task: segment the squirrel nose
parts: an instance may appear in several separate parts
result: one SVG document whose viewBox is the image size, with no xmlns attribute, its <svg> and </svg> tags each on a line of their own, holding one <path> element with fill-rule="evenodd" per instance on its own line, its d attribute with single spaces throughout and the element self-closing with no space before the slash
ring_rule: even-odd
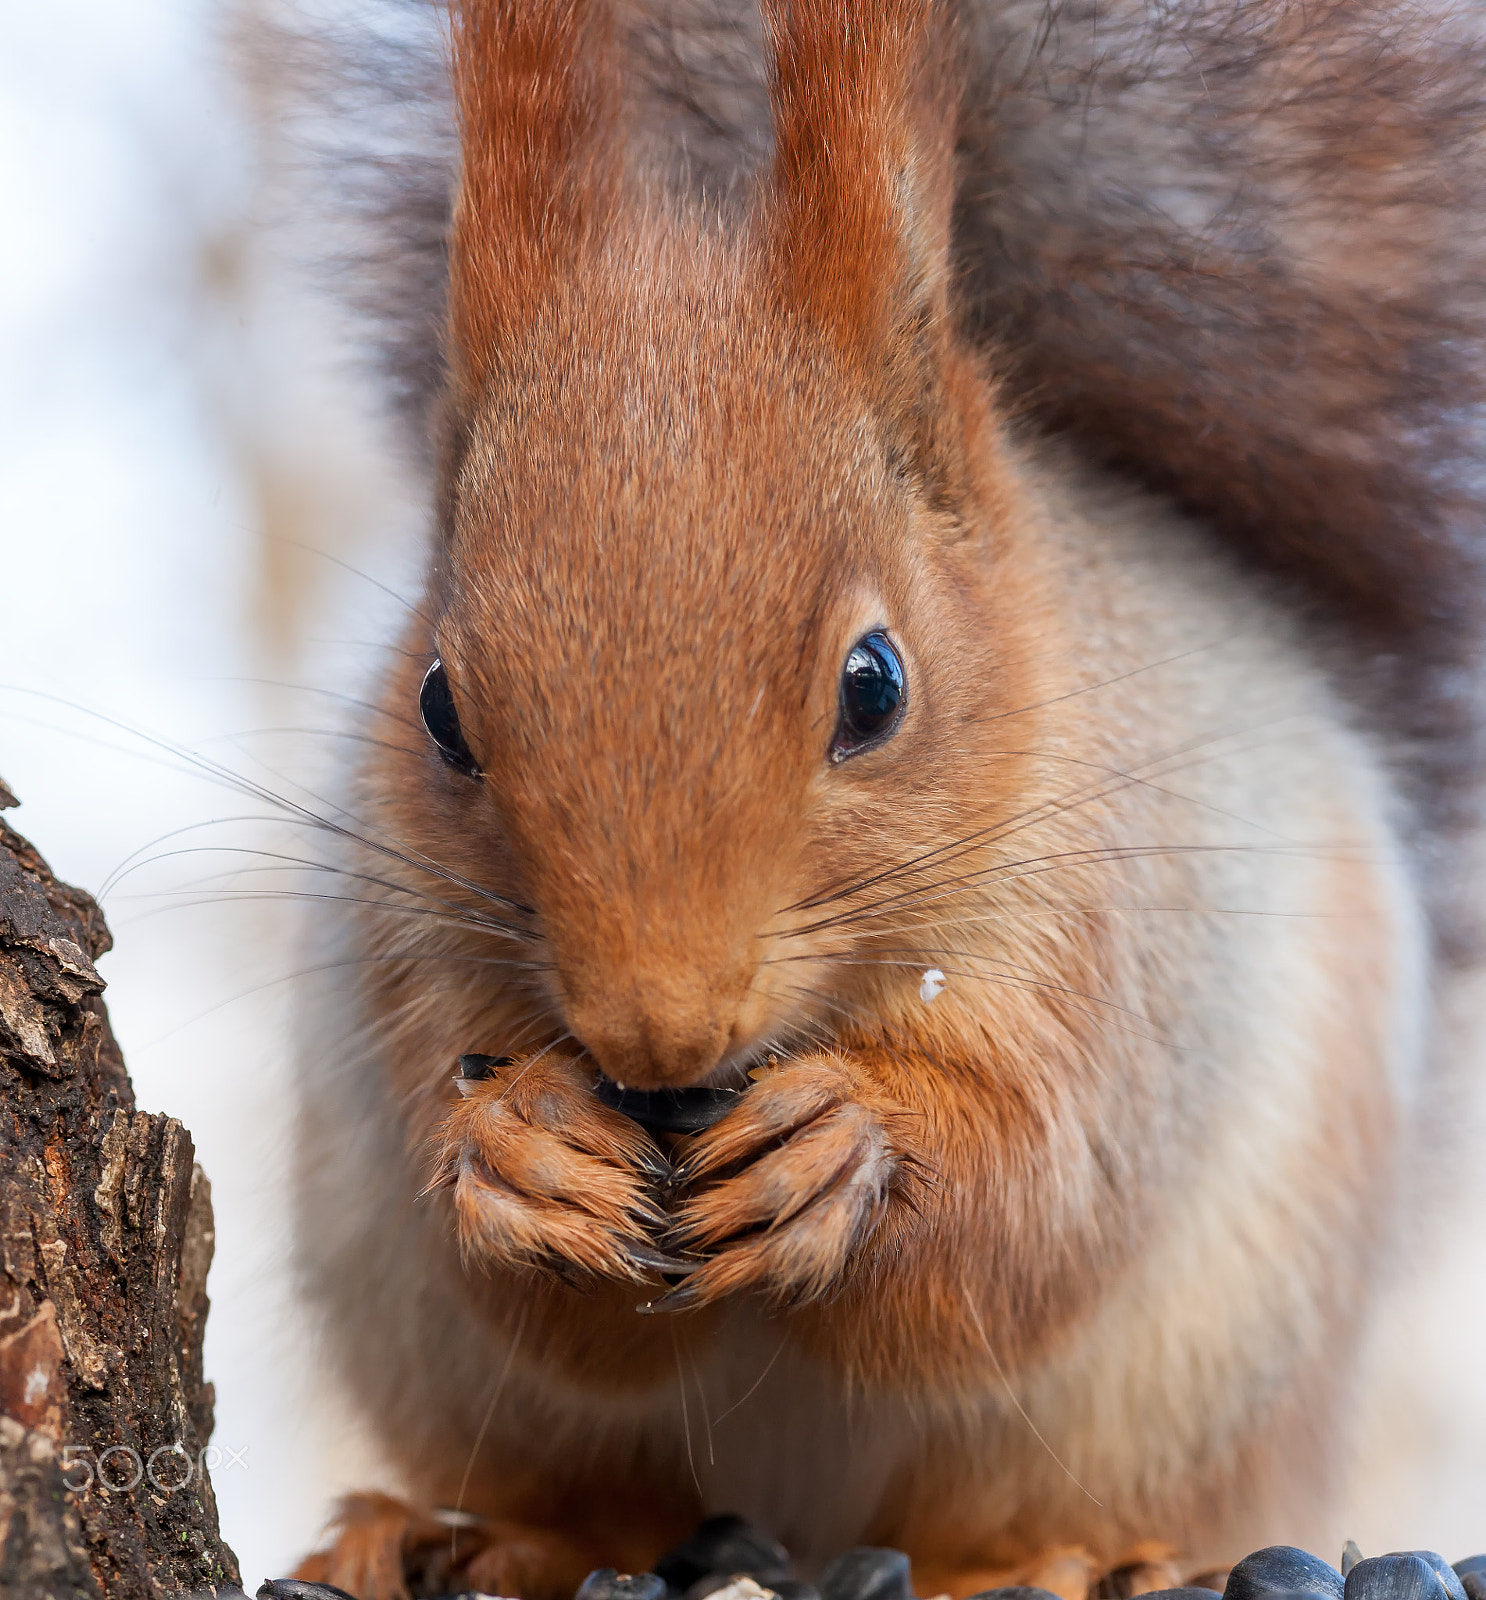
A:
<svg viewBox="0 0 1486 1600">
<path fill-rule="evenodd" d="M 679 1088 L 699 1084 L 715 1068 L 730 1046 L 739 1002 L 711 993 L 624 998 L 611 992 L 593 992 L 570 1000 L 566 1009 L 569 1027 L 609 1079 L 633 1089 Z"/>
<path fill-rule="evenodd" d="M 688 1087 L 702 1082 L 728 1051 L 743 995 L 731 984 L 667 963 L 659 973 L 631 973 L 583 984 L 565 983 L 567 1024 L 606 1076 L 635 1090 Z"/>
</svg>

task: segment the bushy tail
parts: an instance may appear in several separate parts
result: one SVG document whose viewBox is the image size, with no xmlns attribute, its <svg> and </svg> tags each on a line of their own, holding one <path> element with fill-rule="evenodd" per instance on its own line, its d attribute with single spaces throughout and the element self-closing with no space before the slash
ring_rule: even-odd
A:
<svg viewBox="0 0 1486 1600">
<path fill-rule="evenodd" d="M 1016 385 L 1040 420 L 1197 513 L 1344 631 L 1366 696 L 1415 747 L 1420 795 L 1438 820 L 1476 759 L 1474 666 L 1481 629 L 1486 522 L 1486 247 L 1486 54 L 1476 17 L 1387 0 L 1193 0 L 1189 4 L 1056 0 L 1049 6 L 963 4 L 976 59 L 964 130 L 963 184 L 957 217 L 964 291 L 980 328 L 1015 358 Z"/>
</svg>

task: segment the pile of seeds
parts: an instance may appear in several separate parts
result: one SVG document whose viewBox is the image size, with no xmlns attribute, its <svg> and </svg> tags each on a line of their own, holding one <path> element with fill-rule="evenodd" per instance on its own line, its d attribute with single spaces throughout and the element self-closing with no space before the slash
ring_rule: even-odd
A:
<svg viewBox="0 0 1486 1600">
<path fill-rule="evenodd" d="M 797 1577 L 787 1549 L 737 1516 L 707 1518 L 694 1534 L 658 1561 L 653 1572 L 629 1575 L 602 1568 L 588 1575 L 573 1600 L 915 1600 L 908 1556 L 898 1550 L 862 1547 L 848 1551 L 827 1564 L 813 1583 Z M 1433 1551 L 1402 1552 L 1366 1559 L 1349 1543 L 1340 1570 L 1294 1547 L 1272 1546 L 1243 1558 L 1226 1575 L 1222 1600 L 1486 1600 L 1486 1553 L 1449 1564 Z M 258 1591 L 258 1600 L 354 1600 L 339 1588 L 291 1579 L 266 1582 Z M 1215 1600 L 1219 1578 L 1212 1583 L 1145 1592 L 1149 1600 Z M 1061 1600 L 1049 1591 L 1031 1586 L 988 1590 L 973 1600 Z M 1130 1600 L 1115 1574 L 1094 1590 L 1090 1600 Z M 435 1600 L 496 1600 L 468 1591 Z"/>
</svg>

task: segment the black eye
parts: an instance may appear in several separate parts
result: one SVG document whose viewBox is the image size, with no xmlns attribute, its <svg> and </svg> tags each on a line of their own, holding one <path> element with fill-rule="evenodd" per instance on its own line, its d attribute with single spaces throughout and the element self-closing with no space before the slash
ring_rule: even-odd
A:
<svg viewBox="0 0 1486 1600">
<path fill-rule="evenodd" d="M 860 640 L 851 651 L 844 666 L 840 687 L 838 728 L 831 748 L 831 760 L 839 761 L 888 736 L 897 723 L 906 693 L 906 681 L 901 657 L 885 633 L 876 630 Z"/>
<path fill-rule="evenodd" d="M 465 741 L 443 663 L 436 658 L 425 676 L 420 690 L 419 707 L 426 730 L 437 746 L 443 759 L 452 767 L 472 778 L 480 777 L 480 771 Z"/>
</svg>

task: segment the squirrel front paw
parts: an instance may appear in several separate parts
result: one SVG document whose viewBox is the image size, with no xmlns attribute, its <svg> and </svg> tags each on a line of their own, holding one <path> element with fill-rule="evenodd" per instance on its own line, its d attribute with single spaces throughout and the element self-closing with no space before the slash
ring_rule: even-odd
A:
<svg viewBox="0 0 1486 1600">
<path fill-rule="evenodd" d="M 460 1081 L 463 1097 L 444 1122 L 434 1187 L 452 1188 L 462 1251 L 486 1263 L 639 1281 L 666 1267 L 668 1260 L 651 1242 L 666 1221 L 653 1188 L 670 1177 L 670 1166 L 636 1123 L 601 1104 L 592 1092 L 591 1076 L 566 1057 L 546 1054 L 498 1060 L 486 1076 Z"/>
<path fill-rule="evenodd" d="M 693 1191 L 676 1211 L 669 1243 L 707 1259 L 682 1285 L 653 1303 L 653 1310 L 684 1309 L 752 1288 L 784 1302 L 799 1303 L 824 1294 L 873 1232 L 901 1175 L 913 1164 L 902 1137 L 907 1114 L 882 1101 L 879 1091 L 846 1059 L 822 1056 L 790 1062 L 756 1084 L 724 1119 L 696 1138 L 671 1181 L 678 1190 Z"/>
<path fill-rule="evenodd" d="M 562 1600 L 573 1594 L 593 1565 L 594 1557 L 558 1531 L 511 1521 L 467 1514 L 451 1526 L 446 1513 L 421 1511 L 388 1495 L 372 1492 L 347 1496 L 336 1506 L 328 1546 L 305 1559 L 296 1570 L 296 1579 L 328 1585 L 359 1600 L 408 1600 L 411 1594 L 476 1591 L 528 1600 Z"/>
</svg>

